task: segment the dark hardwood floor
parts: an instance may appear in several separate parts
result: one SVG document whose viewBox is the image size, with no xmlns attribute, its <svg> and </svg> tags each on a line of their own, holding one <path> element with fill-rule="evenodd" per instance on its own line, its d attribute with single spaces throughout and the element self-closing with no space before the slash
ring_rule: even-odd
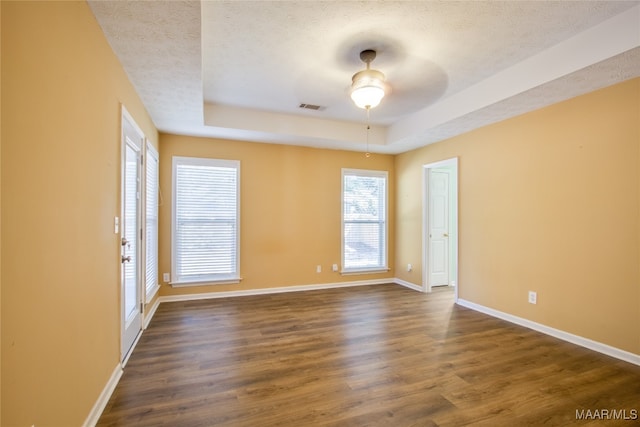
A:
<svg viewBox="0 0 640 427">
<path fill-rule="evenodd" d="M 384 285 L 161 304 L 134 351 L 98 425 L 103 426 L 451 426 L 473 425 L 502 426 L 538 425 L 627 426 L 640 424 L 632 415 L 640 411 L 640 367 L 626 363 L 507 322 L 453 304 L 453 292 L 445 289 L 426 295 L 392 284 Z M 601 410 L 618 411 L 604 420 Z M 576 420 L 577 413 L 589 419 Z"/>
</svg>

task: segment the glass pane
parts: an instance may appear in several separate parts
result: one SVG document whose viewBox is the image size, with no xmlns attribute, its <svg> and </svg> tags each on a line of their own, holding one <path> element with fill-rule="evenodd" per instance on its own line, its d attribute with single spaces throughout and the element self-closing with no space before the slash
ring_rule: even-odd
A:
<svg viewBox="0 0 640 427">
<path fill-rule="evenodd" d="M 125 313 L 125 319 L 129 319 L 131 315 L 136 313 L 138 297 L 137 280 L 136 276 L 137 272 L 137 255 L 138 251 L 137 244 L 138 217 L 137 213 L 138 205 L 138 155 L 132 148 L 127 145 L 125 154 L 124 199 L 124 210 L 123 235 L 127 242 L 123 249 L 122 253 L 124 257 L 130 257 L 130 262 L 123 262 L 123 271 L 125 284 L 124 289 Z"/>
<path fill-rule="evenodd" d="M 345 241 L 344 255 L 345 257 L 344 263 L 346 268 L 384 267 L 384 262 L 383 257 L 384 251 L 383 242 L 384 242 L 382 233 L 380 231 L 382 225 L 376 222 L 372 223 L 345 223 L 344 237 Z"/>
<path fill-rule="evenodd" d="M 147 155 L 146 186 L 146 217 L 145 226 L 146 246 L 145 250 L 146 258 L 145 282 L 147 293 L 158 284 L 158 203 L 158 160 L 151 155 Z"/>
</svg>

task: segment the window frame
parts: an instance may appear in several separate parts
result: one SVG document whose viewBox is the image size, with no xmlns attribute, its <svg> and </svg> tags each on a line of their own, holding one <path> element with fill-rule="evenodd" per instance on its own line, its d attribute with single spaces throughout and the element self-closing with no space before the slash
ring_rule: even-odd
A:
<svg viewBox="0 0 640 427">
<path fill-rule="evenodd" d="M 389 192 L 389 175 L 387 171 L 343 168 L 341 179 L 341 266 L 342 264 L 341 274 L 345 275 L 354 274 L 383 273 L 389 271 L 388 250 L 389 226 L 388 218 L 389 214 L 388 208 Z M 379 255 L 383 258 L 383 264 L 370 267 L 347 267 L 345 260 L 346 239 L 345 226 L 349 221 L 345 221 L 345 176 L 371 177 L 384 179 L 384 199 L 383 203 L 384 209 L 384 218 L 372 222 L 380 224 L 384 235 L 381 240 L 384 247 L 382 251 Z"/>
<path fill-rule="evenodd" d="M 240 178 L 240 160 L 235 160 L 219 159 L 192 157 L 172 156 L 172 216 L 171 220 L 172 224 L 171 237 L 171 280 L 170 285 L 174 287 L 187 286 L 215 285 L 216 284 L 233 284 L 241 282 L 240 271 Z M 179 165 L 191 165 L 198 166 L 231 168 L 235 169 L 236 175 L 236 179 L 235 246 L 235 271 L 227 274 L 222 274 L 212 273 L 208 275 L 202 275 L 192 279 L 187 279 L 179 277 L 177 267 L 178 263 L 177 254 L 178 248 L 176 243 L 178 238 L 177 233 L 177 169 Z"/>
</svg>

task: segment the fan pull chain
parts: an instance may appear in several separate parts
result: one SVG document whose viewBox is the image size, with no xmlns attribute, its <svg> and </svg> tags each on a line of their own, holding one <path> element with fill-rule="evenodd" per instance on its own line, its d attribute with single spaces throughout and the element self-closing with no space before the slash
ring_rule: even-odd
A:
<svg viewBox="0 0 640 427">
<path fill-rule="evenodd" d="M 367 119 L 366 136 L 366 150 L 365 157 L 369 158 L 372 155 L 369 151 L 369 143 L 370 123 L 370 107 L 367 107 L 366 110 Z"/>
</svg>

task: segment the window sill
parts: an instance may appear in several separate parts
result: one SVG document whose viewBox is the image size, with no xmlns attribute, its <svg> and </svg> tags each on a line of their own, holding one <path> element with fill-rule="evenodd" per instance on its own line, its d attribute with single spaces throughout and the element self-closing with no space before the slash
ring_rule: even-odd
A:
<svg viewBox="0 0 640 427">
<path fill-rule="evenodd" d="M 237 284 L 241 282 L 243 278 L 224 278 L 226 279 L 214 280 L 205 280 L 189 281 L 169 282 L 170 286 L 175 288 L 180 287 L 210 286 L 232 284 Z"/>
<path fill-rule="evenodd" d="M 343 270 L 339 273 L 344 276 L 351 275 L 375 274 L 380 274 L 390 272 L 390 268 L 374 268 L 372 269 L 355 269 Z"/>
</svg>

